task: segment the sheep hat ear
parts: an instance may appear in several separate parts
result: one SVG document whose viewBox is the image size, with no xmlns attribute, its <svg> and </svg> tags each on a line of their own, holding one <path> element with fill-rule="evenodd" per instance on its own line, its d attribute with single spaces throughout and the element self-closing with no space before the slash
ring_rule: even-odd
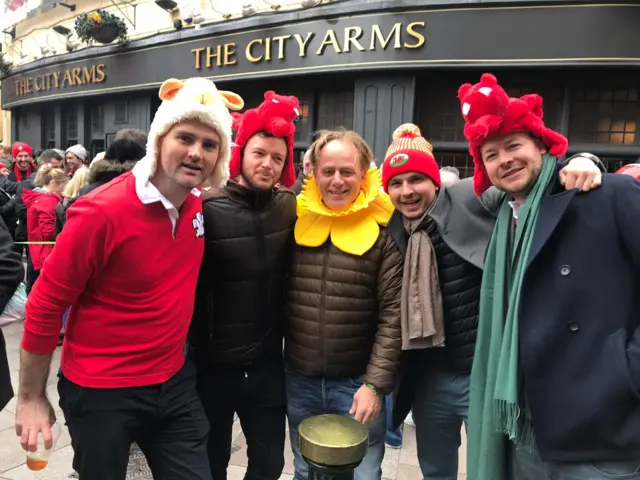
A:
<svg viewBox="0 0 640 480">
<path fill-rule="evenodd" d="M 152 175 L 154 175 L 158 160 L 158 142 L 174 125 L 189 120 L 195 120 L 215 129 L 221 140 L 220 149 L 217 163 L 212 176 L 207 180 L 211 185 L 221 189 L 229 179 L 229 163 L 231 155 L 231 138 L 232 119 L 229 109 L 240 109 L 244 104 L 242 97 L 232 92 L 220 92 L 212 81 L 202 78 L 192 78 L 185 80 L 171 78 L 163 82 L 159 90 L 159 96 L 162 102 L 151 124 L 147 144 L 147 154 L 140 162 L 146 165 Z"/>
</svg>

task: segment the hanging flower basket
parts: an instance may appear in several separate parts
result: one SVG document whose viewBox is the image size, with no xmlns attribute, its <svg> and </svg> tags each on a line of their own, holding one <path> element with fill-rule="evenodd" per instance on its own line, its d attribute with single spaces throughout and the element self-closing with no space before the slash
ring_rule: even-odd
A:
<svg viewBox="0 0 640 480">
<path fill-rule="evenodd" d="M 127 27 L 124 21 L 119 17 L 104 10 L 97 10 L 89 14 L 84 13 L 77 17 L 75 24 L 75 28 L 78 38 L 90 45 L 95 41 L 104 44 L 108 44 L 116 40 L 123 42 L 127 40 Z"/>
</svg>

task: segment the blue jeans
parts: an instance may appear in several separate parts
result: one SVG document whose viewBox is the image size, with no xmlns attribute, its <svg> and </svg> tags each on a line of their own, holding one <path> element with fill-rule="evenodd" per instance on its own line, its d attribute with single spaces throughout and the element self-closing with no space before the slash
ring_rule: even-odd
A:
<svg viewBox="0 0 640 480">
<path fill-rule="evenodd" d="M 308 376 L 294 372 L 290 367 L 285 367 L 286 374 L 287 412 L 291 443 L 294 455 L 295 480 L 308 480 L 308 467 L 299 451 L 298 427 L 303 420 L 310 417 L 323 414 L 337 414 L 348 416 L 353 402 L 353 396 L 363 384 L 363 376 L 351 378 L 335 378 Z M 385 444 L 386 422 L 384 401 L 380 416 L 376 421 L 369 425 L 369 448 L 362 462 L 355 471 L 355 480 L 380 480 L 382 475 L 382 462 L 385 451 Z"/>
<path fill-rule="evenodd" d="M 458 452 L 461 442 L 461 431 L 462 423 L 467 424 L 468 420 L 470 375 L 458 375 L 431 367 L 424 369 L 422 379 L 417 383 L 412 409 L 414 422 L 416 426 L 416 436 L 418 460 L 424 480 L 456 480 L 458 476 Z"/>
<path fill-rule="evenodd" d="M 640 459 L 625 461 L 617 461 L 574 463 L 566 463 L 546 462 L 541 459 L 537 450 L 532 451 L 516 449 L 515 445 L 510 443 L 508 465 L 508 480 L 611 480 L 615 479 L 626 480 L 640 480 Z"/>
<path fill-rule="evenodd" d="M 386 398 L 386 411 L 390 413 L 386 417 L 386 432 L 385 443 L 394 448 L 398 448 L 402 447 L 403 437 L 402 426 L 401 426 L 394 430 L 393 427 L 393 395 L 389 394 Z"/>
</svg>

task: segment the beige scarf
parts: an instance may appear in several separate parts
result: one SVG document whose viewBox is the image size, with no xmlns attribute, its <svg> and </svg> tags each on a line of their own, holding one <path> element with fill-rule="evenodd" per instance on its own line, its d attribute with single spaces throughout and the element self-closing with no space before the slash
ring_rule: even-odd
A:
<svg viewBox="0 0 640 480">
<path fill-rule="evenodd" d="M 438 274 L 436 254 L 427 232 L 427 224 L 430 219 L 426 213 L 421 218 L 413 220 L 403 217 L 404 226 L 409 236 L 404 266 L 401 305 L 402 349 L 407 350 L 421 349 L 432 347 L 443 347 L 445 343 L 443 306 Z"/>
</svg>

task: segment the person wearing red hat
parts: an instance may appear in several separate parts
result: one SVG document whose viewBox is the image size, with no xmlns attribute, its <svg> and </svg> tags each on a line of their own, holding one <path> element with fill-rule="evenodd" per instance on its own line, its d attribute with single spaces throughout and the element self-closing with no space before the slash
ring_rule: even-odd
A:
<svg viewBox="0 0 640 480">
<path fill-rule="evenodd" d="M 480 198 L 473 193 L 472 179 L 464 179 L 448 186 L 444 185 L 430 143 L 424 139 L 416 125 L 404 124 L 397 128 L 382 167 L 383 186 L 388 193 L 395 208 L 388 227 L 404 258 L 401 320 L 405 367 L 394 400 L 393 427 L 400 425 L 411 408 L 416 428 L 418 458 L 423 477 L 428 480 L 457 477 L 461 425 L 468 419 L 469 379 L 474 350 L 483 259 L 495 222 L 495 213 L 504 194 L 491 187 Z M 566 188 L 571 188 L 578 183 L 587 188 L 599 183 L 600 170 L 589 160 L 578 155 L 569 160 L 563 171 Z M 411 318 L 422 320 L 412 323 Z"/>
<path fill-rule="evenodd" d="M 27 179 L 34 173 L 37 168 L 37 166 L 33 160 L 33 151 L 32 147 L 25 143 L 17 142 L 12 145 L 12 155 L 14 162 L 10 170 L 10 174 L 8 178 L 12 181 L 16 182 L 20 182 Z"/>
<path fill-rule="evenodd" d="M 620 174 L 629 175 L 635 178 L 640 181 L 640 164 L 636 163 L 637 164 L 629 164 L 622 167 L 615 172 L 616 174 Z"/>
<path fill-rule="evenodd" d="M 293 179 L 293 146 L 298 105 L 297 98 L 267 92 L 261 105 L 235 116 L 236 139 L 230 164 L 230 181 L 220 192 L 215 186 L 205 193 L 203 203 L 205 251 L 196 292 L 195 308 L 189 335 L 189 356 L 195 363 L 198 374 L 197 388 L 211 426 L 208 442 L 209 462 L 213 479 L 226 479 L 232 444 L 232 431 L 235 412 L 242 424 L 248 447 L 248 464 L 246 478 L 272 480 L 280 478 L 284 467 L 285 421 L 286 408 L 282 354 L 285 289 L 290 266 L 297 201 L 292 191 L 277 187 L 278 182 L 289 187 Z"/>
<path fill-rule="evenodd" d="M 510 99 L 493 75 L 484 74 L 477 85 L 464 84 L 459 91 L 462 113 L 466 121 L 464 132 L 475 164 L 474 189 L 480 195 L 492 184 L 504 193 L 484 262 L 477 334 L 470 384 L 468 435 L 468 479 L 473 480 L 593 480 L 640 477 L 640 304 L 637 299 L 640 285 L 640 183 L 624 175 L 603 175 L 600 187 L 584 194 L 575 189 L 566 191 L 559 180 L 557 158 L 567 150 L 567 139 L 543 125 L 542 98 L 535 94 Z"/>
</svg>

